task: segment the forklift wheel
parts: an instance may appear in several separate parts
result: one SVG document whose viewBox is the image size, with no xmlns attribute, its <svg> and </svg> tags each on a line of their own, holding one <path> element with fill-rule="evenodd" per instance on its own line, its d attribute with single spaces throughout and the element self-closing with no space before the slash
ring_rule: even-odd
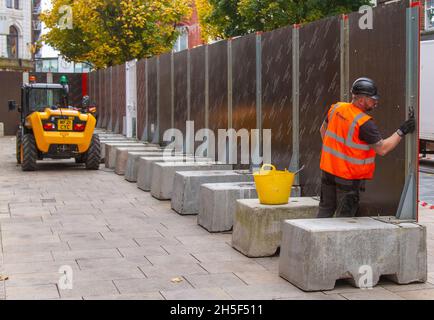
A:
<svg viewBox="0 0 434 320">
<path fill-rule="evenodd" d="M 22 141 L 21 136 L 21 130 L 18 130 L 16 134 L 16 158 L 17 164 L 21 164 L 21 139 Z"/>
<path fill-rule="evenodd" d="M 22 145 L 21 150 L 22 154 L 21 157 L 22 161 L 21 165 L 23 171 L 32 171 L 36 170 L 36 162 L 38 155 L 35 140 L 33 134 L 25 134 L 22 138 Z"/>
<path fill-rule="evenodd" d="M 88 150 L 85 159 L 86 157 L 85 163 L 86 169 L 91 170 L 99 170 L 100 160 L 101 149 L 100 145 L 99 136 L 95 134 L 92 137 L 92 139 L 91 144 Z"/>
</svg>

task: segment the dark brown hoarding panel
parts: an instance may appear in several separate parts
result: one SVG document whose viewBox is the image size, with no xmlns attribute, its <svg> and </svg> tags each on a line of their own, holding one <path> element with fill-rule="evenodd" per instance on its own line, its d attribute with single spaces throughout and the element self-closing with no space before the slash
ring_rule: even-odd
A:
<svg viewBox="0 0 434 320">
<path fill-rule="evenodd" d="M 190 50 L 191 67 L 190 68 L 191 94 L 191 107 L 190 118 L 194 123 L 194 130 L 195 134 L 198 130 L 205 128 L 205 52 L 206 46 L 201 46 Z M 195 151 L 197 146 L 201 145 L 201 142 L 195 142 Z"/>
<path fill-rule="evenodd" d="M 158 102 L 157 83 L 158 79 L 157 70 L 157 61 L 158 57 L 153 57 L 148 60 L 148 113 L 147 129 L 149 140 L 155 143 L 159 141 L 158 132 Z"/>
<path fill-rule="evenodd" d="M 216 147 L 215 154 L 218 160 L 218 129 L 228 129 L 228 77 L 227 72 L 228 64 L 227 55 L 227 41 L 225 40 L 209 45 L 208 50 L 209 86 L 209 102 L 208 123 L 209 129 L 214 132 L 216 141 L 215 146 Z"/>
<path fill-rule="evenodd" d="M 119 109 L 118 111 L 120 127 L 119 130 L 120 133 L 125 134 L 125 132 L 126 128 L 124 127 L 126 119 L 126 68 L 125 64 L 123 64 L 119 66 L 119 87 L 118 85 L 119 91 Z"/>
<path fill-rule="evenodd" d="M 112 77 L 111 71 L 111 67 L 106 69 L 105 78 L 105 105 L 106 111 L 105 128 L 108 128 L 110 123 L 111 115 L 110 117 L 112 110 L 111 111 L 111 106 L 112 100 L 111 102 L 112 97 L 111 82 L 111 75 Z"/>
<path fill-rule="evenodd" d="M 146 60 L 142 59 L 137 62 L 137 68 L 136 72 L 137 82 L 137 125 L 138 139 L 144 140 L 147 135 L 145 133 L 146 123 Z"/>
<path fill-rule="evenodd" d="M 107 127 L 108 130 L 113 131 L 114 129 L 114 107 L 116 102 L 117 92 L 115 84 L 116 84 L 115 75 L 115 69 L 112 65 L 112 67 L 110 67 L 111 78 L 110 76 L 110 94 L 111 92 L 110 98 L 109 113 L 109 117 Z"/>
<path fill-rule="evenodd" d="M 232 127 L 238 132 L 242 129 L 247 129 L 250 135 L 251 129 L 256 129 L 257 125 L 256 120 L 256 34 L 251 34 L 233 40 L 232 43 L 232 100 Z M 241 139 L 238 137 L 237 150 L 238 159 L 237 164 L 234 168 L 238 169 L 245 168 L 249 168 L 248 164 L 241 164 Z"/>
<path fill-rule="evenodd" d="M 292 152 L 292 27 L 286 27 L 262 34 L 262 125 L 263 129 L 271 129 L 272 162 L 280 169 L 288 168 L 291 160 Z"/>
<path fill-rule="evenodd" d="M 23 80 L 23 75 L 19 72 L 6 72 L 0 71 L 0 122 L 2 122 L 4 126 L 4 135 L 15 135 L 17 131 L 20 119 L 19 118 L 19 114 L 17 110 L 9 111 L 8 104 L 8 100 L 14 100 L 17 105 L 21 105 L 21 88 Z"/>
<path fill-rule="evenodd" d="M 299 110 L 300 128 L 300 166 L 305 164 L 305 169 L 301 172 L 300 179 L 303 195 L 308 196 L 319 195 L 320 187 L 320 158 L 322 146 L 322 142 L 319 131 L 327 111 L 329 107 L 340 100 L 340 18 L 333 17 L 305 25 L 299 29 L 300 49 L 300 106 Z"/>
<path fill-rule="evenodd" d="M 159 107 L 159 142 L 164 144 L 163 138 L 164 132 L 172 127 L 172 95 L 171 76 L 172 78 L 171 69 L 171 53 L 167 53 L 160 56 L 159 61 L 159 96 L 160 100 Z"/>
<path fill-rule="evenodd" d="M 113 78 L 113 84 L 112 88 L 113 92 L 112 116 L 112 126 L 113 130 L 115 133 L 119 133 L 119 126 L 120 128 L 119 119 L 119 105 L 120 101 L 119 86 L 120 81 L 119 74 L 119 66 L 113 66 L 112 74 Z"/>
<path fill-rule="evenodd" d="M 182 131 L 185 139 L 186 123 L 188 119 L 187 92 L 187 76 L 188 50 L 184 50 L 173 55 L 174 61 L 174 127 Z"/>
<path fill-rule="evenodd" d="M 373 30 L 360 30 L 359 25 L 360 15 L 356 13 L 349 16 L 350 29 L 350 85 L 356 78 L 364 76 L 372 78 L 377 84 L 381 98 L 378 108 L 371 113 L 384 138 L 386 138 L 396 131 L 405 118 L 406 32 L 406 0 L 382 7 L 374 8 L 373 24 Z M 374 179 L 366 184 L 366 192 L 361 194 L 361 215 L 395 215 L 405 180 L 405 145 L 402 143 L 392 152 L 384 157 L 377 157 L 376 162 L 377 166 Z"/>
</svg>

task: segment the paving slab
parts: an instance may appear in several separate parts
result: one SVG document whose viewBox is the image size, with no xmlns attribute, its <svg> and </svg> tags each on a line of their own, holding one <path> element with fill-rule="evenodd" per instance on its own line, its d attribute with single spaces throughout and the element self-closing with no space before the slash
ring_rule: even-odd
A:
<svg viewBox="0 0 434 320">
<path fill-rule="evenodd" d="M 239 182 L 253 182 L 253 173 L 247 170 L 208 170 L 204 171 L 182 171 L 176 172 L 174 179 L 171 206 L 175 211 L 181 215 L 195 215 L 199 213 L 199 202 L 201 185 L 206 183 Z"/>
<path fill-rule="evenodd" d="M 128 151 L 128 156 L 125 171 L 125 180 L 129 181 L 130 182 L 137 182 L 138 171 L 140 158 L 143 157 L 163 157 L 164 154 L 162 150 L 162 152 L 137 151 L 130 151 L 129 153 Z M 175 155 L 173 156 L 182 156 L 183 154 L 178 152 L 173 154 Z"/>
<path fill-rule="evenodd" d="M 186 162 L 182 163 L 178 162 L 165 162 L 159 163 L 157 162 L 152 165 L 152 174 L 151 195 L 157 199 L 162 200 L 170 200 L 172 197 L 175 173 L 181 171 L 204 171 L 227 170 L 232 170 L 233 166 L 229 164 L 223 164 L 216 162 Z"/>
<path fill-rule="evenodd" d="M 295 197 L 289 199 L 289 203 L 284 205 L 266 205 L 260 204 L 259 199 L 245 199 L 237 200 L 236 211 L 235 210 L 232 238 L 232 246 L 237 250 L 249 257 L 265 257 L 275 255 L 281 243 L 281 222 L 288 219 L 316 218 L 319 202 L 311 197 Z"/>
<path fill-rule="evenodd" d="M 162 154 L 163 150 L 161 149 L 155 149 L 148 147 L 144 146 L 146 147 L 134 147 L 130 148 L 126 147 L 120 147 L 116 148 L 115 167 L 115 173 L 119 175 L 124 175 L 126 170 L 127 162 L 129 155 L 130 152 L 145 152 L 148 154 L 152 154 L 152 152 L 156 153 L 157 154 Z"/>
<path fill-rule="evenodd" d="M 194 161 L 195 159 L 194 157 L 181 155 L 170 157 L 165 156 L 157 157 L 140 157 L 138 161 L 137 180 L 137 187 L 144 191 L 151 191 L 153 172 L 153 163 L 158 162 L 187 162 Z"/>
<path fill-rule="evenodd" d="M 314 219 L 286 220 L 282 223 L 282 244 L 279 263 L 279 274 L 293 284 L 306 291 L 333 290 L 338 279 L 349 279 L 354 287 L 375 286 L 382 275 L 399 284 L 406 284 L 414 282 L 425 282 L 427 278 L 427 261 L 426 228 L 416 223 L 404 222 L 397 222 L 394 217 L 382 218 L 361 217 L 356 218 Z"/>
</svg>

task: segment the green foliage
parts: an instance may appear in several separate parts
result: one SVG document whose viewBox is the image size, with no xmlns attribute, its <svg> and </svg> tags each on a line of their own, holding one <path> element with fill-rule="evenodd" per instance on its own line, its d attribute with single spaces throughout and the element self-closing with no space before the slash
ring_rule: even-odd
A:
<svg viewBox="0 0 434 320">
<path fill-rule="evenodd" d="M 199 10 L 199 15 L 202 28 L 208 31 L 207 37 L 216 38 L 225 38 L 242 35 L 257 31 L 267 31 L 292 24 L 305 23 L 313 21 L 329 16 L 356 11 L 363 5 L 369 5 L 371 0 L 196 0 Z M 200 10 L 204 6 L 205 1 L 208 11 Z"/>
<path fill-rule="evenodd" d="M 90 62 L 98 68 L 119 64 L 135 58 L 139 59 L 171 50 L 178 35 L 175 25 L 191 15 L 191 0 L 59 0 L 52 0 L 53 7 L 50 11 L 42 13 L 41 18 L 50 30 L 42 39 L 56 49 L 69 60 L 78 62 L 83 61 Z M 65 11 L 61 10 L 64 6 L 70 6 L 72 14 L 72 28 L 64 28 Z"/>
</svg>

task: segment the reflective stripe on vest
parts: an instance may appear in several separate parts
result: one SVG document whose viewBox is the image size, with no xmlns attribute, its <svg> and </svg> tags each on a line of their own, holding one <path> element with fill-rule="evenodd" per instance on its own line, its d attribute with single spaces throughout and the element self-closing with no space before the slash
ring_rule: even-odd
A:
<svg viewBox="0 0 434 320">
<path fill-rule="evenodd" d="M 323 151 L 327 152 L 350 163 L 358 165 L 364 165 L 371 164 L 375 162 L 375 157 L 373 157 L 365 159 L 359 159 L 351 157 L 346 155 L 327 146 L 323 145 Z"/>
</svg>

